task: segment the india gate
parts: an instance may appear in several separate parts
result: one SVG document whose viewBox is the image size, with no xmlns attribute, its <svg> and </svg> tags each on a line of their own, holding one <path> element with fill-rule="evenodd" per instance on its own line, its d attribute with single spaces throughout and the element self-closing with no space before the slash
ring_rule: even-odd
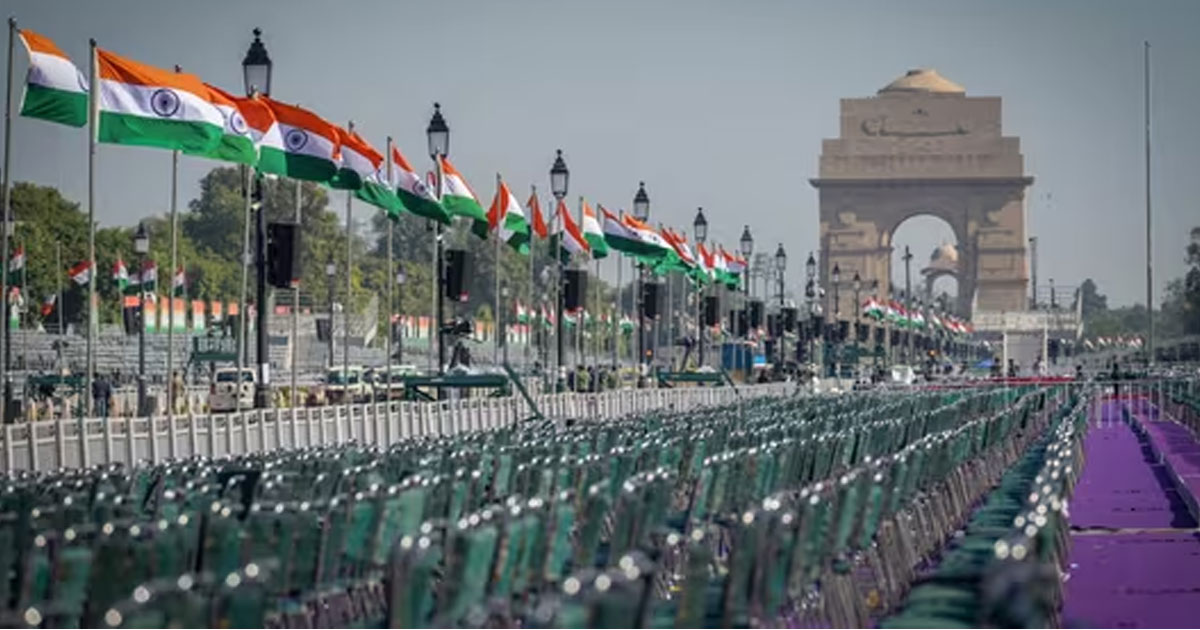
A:
<svg viewBox="0 0 1200 630">
<path fill-rule="evenodd" d="M 848 314 L 858 308 L 847 282 L 858 272 L 865 288 L 878 281 L 878 295 L 889 296 L 894 231 L 904 220 L 920 214 L 942 218 L 954 230 L 956 258 L 943 260 L 939 272 L 956 278 L 959 290 L 954 311 L 969 318 L 974 311 L 1025 311 L 1028 299 L 1028 271 L 1025 245 L 1024 194 L 1033 179 L 1024 173 L 1019 138 L 1002 135 L 1000 98 L 967 96 L 964 88 L 928 69 L 913 70 L 879 90 L 875 97 L 842 99 L 839 137 L 823 140 L 818 177 L 809 181 L 819 192 L 820 250 L 820 282 L 828 288 L 831 268 L 838 264 L 841 279 L 839 313 Z M 922 281 L 914 276 L 913 291 L 919 291 Z M 895 296 L 904 288 L 902 279 Z"/>
</svg>

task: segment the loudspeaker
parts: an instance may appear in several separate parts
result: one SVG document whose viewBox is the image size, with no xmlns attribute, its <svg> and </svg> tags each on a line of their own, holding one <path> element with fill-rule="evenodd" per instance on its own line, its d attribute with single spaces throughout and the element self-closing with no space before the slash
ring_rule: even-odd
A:
<svg viewBox="0 0 1200 630">
<path fill-rule="evenodd" d="M 715 296 L 705 296 L 703 306 L 703 316 L 702 321 L 705 326 L 713 326 L 719 324 L 719 298 Z"/>
<path fill-rule="evenodd" d="M 444 252 L 445 262 L 445 297 L 452 300 L 465 302 L 468 298 L 468 284 L 467 279 L 471 274 L 472 257 L 469 251 L 465 250 L 451 249 Z"/>
<path fill-rule="evenodd" d="M 319 342 L 328 343 L 329 340 L 332 334 L 332 322 L 331 318 L 318 318 L 315 320 L 316 326 L 316 334 Z"/>
<path fill-rule="evenodd" d="M 772 313 L 767 315 L 767 328 L 768 334 L 772 337 L 780 337 L 781 331 L 779 327 L 781 323 L 781 318 L 778 314 Z"/>
<path fill-rule="evenodd" d="M 300 243 L 300 230 L 298 224 L 289 222 L 273 222 L 268 225 L 267 246 L 268 268 L 268 281 L 271 286 L 278 288 L 295 288 L 299 283 L 300 267 L 299 263 Z"/>
<path fill-rule="evenodd" d="M 731 321 L 732 322 L 731 331 L 735 337 L 745 337 L 748 333 L 748 327 L 747 314 L 745 310 L 740 309 L 730 311 Z"/>
<path fill-rule="evenodd" d="M 760 300 L 754 300 L 749 303 L 749 323 L 751 328 L 757 328 L 763 325 L 764 303 Z"/>
<path fill-rule="evenodd" d="M 642 282 L 641 298 L 643 314 L 646 318 L 653 319 L 657 318 L 659 313 L 659 306 L 660 284 L 653 282 Z"/>
<path fill-rule="evenodd" d="M 789 332 L 791 332 L 795 330 L 797 324 L 798 314 L 798 309 L 795 307 L 786 307 L 782 309 L 783 323 L 784 329 Z"/>
<path fill-rule="evenodd" d="M 140 310 L 138 306 L 123 306 L 123 324 L 125 335 L 137 335 L 142 324 L 140 314 Z"/>
<path fill-rule="evenodd" d="M 769 359 L 773 359 L 775 355 L 776 341 L 769 338 L 764 341 L 764 356 Z"/>
<path fill-rule="evenodd" d="M 564 270 L 564 311 L 572 311 L 585 306 L 587 287 L 587 275 L 586 271 L 574 269 Z"/>
</svg>

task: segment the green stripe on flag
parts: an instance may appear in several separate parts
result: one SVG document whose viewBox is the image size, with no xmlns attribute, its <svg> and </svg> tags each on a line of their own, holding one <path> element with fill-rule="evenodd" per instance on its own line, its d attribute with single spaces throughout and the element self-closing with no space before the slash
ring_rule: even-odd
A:
<svg viewBox="0 0 1200 630">
<path fill-rule="evenodd" d="M 413 214 L 440 222 L 447 225 L 451 223 L 451 218 L 443 206 L 434 200 L 415 195 L 405 190 L 398 190 L 397 194 L 403 208 Z"/>
<path fill-rule="evenodd" d="M 81 128 L 87 124 L 88 108 L 88 93 L 59 90 L 40 85 L 29 83 L 27 87 L 20 115 Z"/>
<path fill-rule="evenodd" d="M 241 164 L 255 164 L 258 159 L 258 152 L 252 140 L 243 136 L 224 134 L 216 146 L 212 150 L 200 152 L 183 151 L 187 154 Z"/>
<path fill-rule="evenodd" d="M 276 148 L 263 146 L 257 168 L 264 172 L 287 176 L 296 179 L 310 181 L 327 182 L 338 172 L 336 166 L 332 161 L 317 157 L 301 154 L 289 153 Z"/>
<path fill-rule="evenodd" d="M 154 147 L 173 150 L 205 152 L 213 149 L 223 136 L 223 128 L 204 122 L 149 118 L 135 115 L 110 112 L 100 112 L 98 140 L 101 142 L 126 145 Z"/>
</svg>

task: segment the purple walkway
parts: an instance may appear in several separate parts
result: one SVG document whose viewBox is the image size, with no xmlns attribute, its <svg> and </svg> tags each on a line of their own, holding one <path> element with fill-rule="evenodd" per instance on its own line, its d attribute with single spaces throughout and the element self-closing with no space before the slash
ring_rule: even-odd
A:
<svg viewBox="0 0 1200 630">
<path fill-rule="evenodd" d="M 1092 426 L 1084 441 L 1086 461 L 1071 504 L 1071 522 L 1074 529 L 1068 558 L 1070 578 L 1065 587 L 1064 622 L 1070 626 L 1137 628 L 1172 628 L 1196 626 L 1200 604 L 1200 536 L 1195 532 L 1196 524 L 1165 466 L 1158 463 L 1159 436 L 1152 431 L 1149 439 L 1140 439 L 1131 427 L 1121 421 L 1120 405 L 1128 403 L 1109 402 L 1100 407 L 1104 425 Z M 1144 421 L 1151 416 L 1149 408 L 1130 407 Z M 1175 426 L 1164 422 L 1154 422 L 1155 429 Z M 1176 531 L 1140 532 L 1123 530 L 1155 529 Z M 1186 452 L 1187 445 L 1179 442 L 1176 446 Z M 1171 435 L 1178 442 L 1179 434 Z"/>
</svg>

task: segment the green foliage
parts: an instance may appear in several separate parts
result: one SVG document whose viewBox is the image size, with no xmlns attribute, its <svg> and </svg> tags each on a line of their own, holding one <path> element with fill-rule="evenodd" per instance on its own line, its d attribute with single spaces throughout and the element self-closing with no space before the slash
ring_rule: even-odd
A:
<svg viewBox="0 0 1200 630">
<path fill-rule="evenodd" d="M 187 270 L 188 298 L 229 302 L 240 299 L 241 261 L 246 215 L 244 192 L 245 172 L 237 167 L 216 167 L 200 178 L 200 196 L 187 202 L 179 213 L 177 262 Z M 408 213 L 390 221 L 384 212 L 360 201 L 353 204 L 354 236 L 351 243 L 353 306 L 358 308 L 375 295 L 381 300 L 380 325 L 386 323 L 388 290 L 396 280 L 386 267 L 387 230 L 392 228 L 395 269 L 404 271 L 405 284 L 395 286 L 396 312 L 412 315 L 429 315 L 432 295 L 433 225 L 427 220 Z M 301 289 L 306 305 L 324 311 L 332 288 L 335 301 L 345 301 L 345 282 L 341 272 L 346 266 L 345 192 L 284 178 L 265 178 L 262 183 L 267 221 L 294 221 L 299 188 L 301 233 Z M 87 258 L 87 220 L 79 205 L 63 198 L 56 189 L 23 182 L 14 185 L 12 203 L 18 226 L 14 243 L 24 244 L 27 250 L 29 293 L 35 304 L 55 290 L 56 280 L 61 278 L 67 302 L 82 305 L 85 289 L 69 281 L 65 270 Z M 498 249 L 502 284 L 508 288 L 511 309 L 517 300 L 525 304 L 550 303 L 557 277 L 544 241 L 534 242 L 532 277 L 529 258 L 504 245 Z M 496 294 L 497 249 L 492 241 L 483 241 L 472 235 L 464 224 L 447 228 L 444 240 L 447 248 L 466 248 L 474 254 L 467 305 L 454 305 L 455 312 L 492 319 Z M 112 270 L 117 258 L 124 260 L 132 275 L 140 268 L 131 240 L 136 226 L 98 228 L 96 235 L 97 280 L 102 322 L 119 322 L 121 297 L 112 281 Z M 160 293 L 168 292 L 172 275 L 169 215 L 157 215 L 144 218 L 152 242 L 149 257 L 158 263 Z M 613 290 L 600 282 L 598 299 L 594 276 L 588 288 L 588 308 L 595 314 L 615 311 Z M 339 271 L 332 283 L 326 274 L 326 265 L 332 261 Z M 250 270 L 249 299 L 254 299 L 254 270 Z M 291 302 L 285 290 L 276 294 L 276 301 Z M 62 244 L 61 267 L 55 260 L 55 247 Z M 511 310 L 504 315 L 509 322 L 516 315 Z M 367 226 L 365 234 L 357 226 Z"/>
</svg>

